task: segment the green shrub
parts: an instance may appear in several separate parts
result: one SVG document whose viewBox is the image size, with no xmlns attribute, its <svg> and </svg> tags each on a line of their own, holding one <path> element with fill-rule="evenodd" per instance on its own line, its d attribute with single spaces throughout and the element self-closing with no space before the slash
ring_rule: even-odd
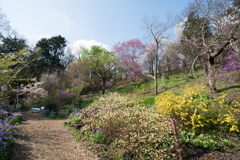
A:
<svg viewBox="0 0 240 160">
<path fill-rule="evenodd" d="M 89 131 L 85 132 L 85 137 L 86 135 L 87 140 L 92 141 L 96 143 L 105 143 L 106 141 L 106 137 L 102 131 L 103 130 L 98 130 L 94 133 L 95 132 L 91 132 Z"/>
<path fill-rule="evenodd" d="M 212 150 L 214 150 L 218 148 L 218 146 L 217 142 L 210 138 L 206 137 L 202 134 L 200 134 L 196 139 L 192 139 L 190 142 L 195 146 L 206 148 L 208 148 Z"/>
<path fill-rule="evenodd" d="M 76 135 L 75 139 L 77 140 L 75 141 L 80 141 L 81 140 L 81 136 L 79 135 L 80 134 Z"/>
<path fill-rule="evenodd" d="M 60 107 L 56 99 L 52 98 L 48 98 L 44 100 L 43 104 L 45 108 L 46 109 L 53 110 L 57 112 L 58 110 L 59 112 Z"/>
<path fill-rule="evenodd" d="M 227 146 L 231 146 L 230 141 L 226 139 L 222 139 L 221 141 L 223 144 L 223 145 Z"/>
<path fill-rule="evenodd" d="M 45 109 L 44 108 L 41 112 L 41 116 L 43 117 L 52 118 L 50 119 L 60 118 L 64 118 L 64 115 L 62 113 L 58 113 L 53 110 Z"/>
<path fill-rule="evenodd" d="M 22 115 L 19 113 L 15 113 L 17 112 L 11 114 L 13 115 L 10 117 L 12 117 L 10 121 L 10 124 L 14 125 L 18 125 L 21 124 L 22 119 Z"/>
<path fill-rule="evenodd" d="M 153 106 L 155 103 L 155 97 L 145 97 L 144 100 L 144 105 L 147 106 Z"/>
<path fill-rule="evenodd" d="M 184 131 L 181 132 L 181 137 L 179 139 L 180 142 L 184 144 L 189 143 L 193 145 L 194 146 L 198 147 L 207 148 L 213 150 L 217 149 L 218 147 L 218 146 L 217 142 L 212 139 L 208 137 L 206 137 L 202 134 L 200 134 L 200 135 L 196 137 L 194 129 L 192 132 L 188 132 Z"/>
</svg>

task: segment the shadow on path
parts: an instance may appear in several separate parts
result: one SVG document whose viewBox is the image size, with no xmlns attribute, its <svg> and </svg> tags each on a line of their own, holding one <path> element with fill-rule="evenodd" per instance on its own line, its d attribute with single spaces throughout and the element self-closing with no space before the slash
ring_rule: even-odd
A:
<svg viewBox="0 0 240 160">
<path fill-rule="evenodd" d="M 231 86 L 217 90 L 221 92 L 229 90 L 229 89 L 240 88 L 240 85 L 234 85 L 236 86 Z"/>
</svg>

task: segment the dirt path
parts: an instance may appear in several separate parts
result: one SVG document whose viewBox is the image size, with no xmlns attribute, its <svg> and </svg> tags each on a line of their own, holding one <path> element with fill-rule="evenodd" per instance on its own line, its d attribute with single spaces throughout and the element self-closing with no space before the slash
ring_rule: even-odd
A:
<svg viewBox="0 0 240 160">
<path fill-rule="evenodd" d="M 81 143 L 77 143 L 73 134 L 73 133 L 63 126 L 64 119 L 50 119 L 41 117 L 39 114 L 33 113 L 23 113 L 23 123 L 16 127 L 16 131 L 17 135 L 14 140 L 15 142 L 13 148 L 13 155 L 12 159 L 15 160 L 98 160 L 97 156 L 93 153 L 85 149 L 81 145 Z"/>
</svg>

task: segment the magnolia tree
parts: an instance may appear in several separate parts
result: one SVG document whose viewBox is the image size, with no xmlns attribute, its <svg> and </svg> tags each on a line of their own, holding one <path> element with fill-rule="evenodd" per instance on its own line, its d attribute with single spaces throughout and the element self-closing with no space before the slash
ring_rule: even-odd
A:
<svg viewBox="0 0 240 160">
<path fill-rule="evenodd" d="M 114 53 L 118 58 L 120 62 L 119 61 L 119 65 L 123 66 L 126 76 L 129 74 L 131 74 L 133 80 L 135 80 L 137 78 L 144 78 L 146 81 L 146 79 L 143 74 L 143 69 L 142 57 L 145 52 L 146 46 L 138 39 L 133 39 L 126 42 L 119 42 L 113 46 Z"/>
<path fill-rule="evenodd" d="M 26 103 L 28 106 L 34 103 L 38 103 L 38 107 L 39 106 L 43 105 L 41 103 L 44 98 L 48 97 L 48 92 L 44 89 L 41 87 L 43 83 L 44 82 L 38 82 L 34 79 L 31 81 L 33 82 L 26 85 L 21 84 L 19 89 L 16 90 L 17 93 L 18 91 L 18 95 L 22 95 L 26 98 L 23 98 L 23 102 L 22 104 Z"/>
</svg>

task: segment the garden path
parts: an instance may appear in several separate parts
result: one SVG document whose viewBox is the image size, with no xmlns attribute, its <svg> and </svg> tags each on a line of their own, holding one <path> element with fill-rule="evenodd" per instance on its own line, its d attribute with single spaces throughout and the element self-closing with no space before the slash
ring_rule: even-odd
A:
<svg viewBox="0 0 240 160">
<path fill-rule="evenodd" d="M 81 143 L 76 142 L 75 137 L 72 132 L 63 126 L 65 119 L 50 119 L 41 117 L 39 113 L 35 113 L 23 112 L 23 123 L 16 127 L 16 131 L 17 135 L 14 140 L 13 153 L 12 159 L 15 160 L 98 160 L 97 156 L 93 153 L 82 146 Z"/>
</svg>

